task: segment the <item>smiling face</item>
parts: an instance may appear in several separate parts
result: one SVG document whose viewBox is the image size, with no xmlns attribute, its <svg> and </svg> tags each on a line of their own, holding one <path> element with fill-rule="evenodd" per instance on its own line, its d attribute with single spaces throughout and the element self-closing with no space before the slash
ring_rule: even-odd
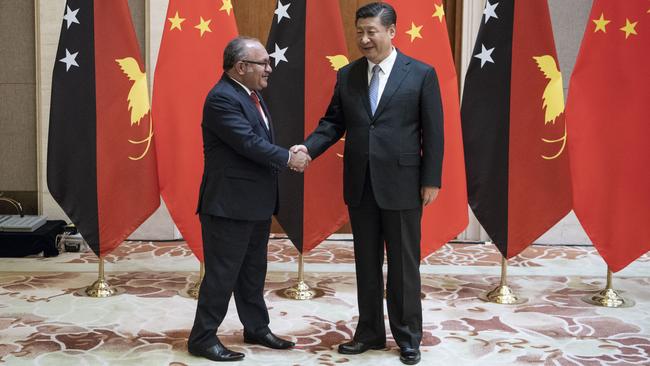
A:
<svg viewBox="0 0 650 366">
<path fill-rule="evenodd" d="M 357 45 L 362 54 L 369 60 L 375 64 L 379 63 L 389 56 L 392 50 L 392 40 L 395 36 L 395 25 L 393 24 L 387 27 L 382 25 L 379 17 L 370 17 L 366 18 L 359 18 L 356 23 L 356 37 Z"/>
<path fill-rule="evenodd" d="M 269 56 L 265 48 L 257 41 L 251 42 L 247 45 L 247 57 L 237 65 L 237 71 L 241 79 L 239 81 L 249 89 L 259 91 L 267 87 L 268 83 L 268 78 L 272 71 L 270 64 Z"/>
</svg>

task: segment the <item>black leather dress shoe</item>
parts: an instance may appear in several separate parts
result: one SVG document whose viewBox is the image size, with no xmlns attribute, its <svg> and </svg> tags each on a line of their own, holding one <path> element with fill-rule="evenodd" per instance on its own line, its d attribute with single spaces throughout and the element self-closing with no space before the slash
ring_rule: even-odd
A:
<svg viewBox="0 0 650 366">
<path fill-rule="evenodd" d="M 342 354 L 352 355 L 356 354 L 360 354 L 369 350 L 377 350 L 385 348 L 385 343 L 365 343 L 353 340 L 349 342 L 338 345 L 338 352 Z"/>
<path fill-rule="evenodd" d="M 244 359 L 244 354 L 239 352 L 235 352 L 228 349 L 222 344 L 217 340 L 218 343 L 210 347 L 203 349 L 191 346 L 188 346 L 189 353 L 195 356 L 203 357 L 210 360 L 215 361 L 236 361 Z"/>
<path fill-rule="evenodd" d="M 244 342 L 250 344 L 258 344 L 269 348 L 276 349 L 287 349 L 295 346 L 295 343 L 290 341 L 285 340 L 278 337 L 271 332 L 261 335 L 255 335 L 244 331 Z"/>
<path fill-rule="evenodd" d="M 403 364 L 410 365 L 414 365 L 420 362 L 421 357 L 420 350 L 415 348 L 402 348 L 400 352 L 400 360 Z"/>
</svg>

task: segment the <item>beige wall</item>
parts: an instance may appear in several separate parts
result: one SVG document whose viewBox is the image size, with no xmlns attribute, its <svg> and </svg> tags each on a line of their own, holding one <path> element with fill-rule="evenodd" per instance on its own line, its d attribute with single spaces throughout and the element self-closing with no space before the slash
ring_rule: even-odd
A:
<svg viewBox="0 0 650 366">
<path fill-rule="evenodd" d="M 37 213 L 37 192 L 36 119 L 35 96 L 36 91 L 35 64 L 35 46 L 34 9 L 32 1 L 0 0 L 0 47 L 2 51 L 0 73 L 0 192 L 21 202 L 28 213 Z M 0 213 L 15 213 L 11 206 L 0 204 Z"/>
</svg>

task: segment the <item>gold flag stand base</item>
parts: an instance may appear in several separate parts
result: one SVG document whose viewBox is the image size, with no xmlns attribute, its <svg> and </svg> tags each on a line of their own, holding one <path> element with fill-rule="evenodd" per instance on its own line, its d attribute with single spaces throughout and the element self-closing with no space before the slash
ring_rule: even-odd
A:
<svg viewBox="0 0 650 366">
<path fill-rule="evenodd" d="M 99 257 L 99 272 L 98 279 L 91 285 L 85 288 L 80 289 L 75 292 L 75 295 L 80 296 L 98 298 L 103 298 L 115 296 L 124 293 L 124 289 L 118 287 L 114 287 L 109 284 L 105 279 L 104 272 L 104 261 L 103 257 Z"/>
<path fill-rule="evenodd" d="M 506 305 L 515 305 L 527 302 L 527 299 L 516 295 L 512 289 L 506 284 L 507 272 L 507 262 L 504 256 L 502 257 L 501 270 L 501 276 L 500 285 L 487 292 L 479 294 L 479 299 L 488 302 Z"/>
<path fill-rule="evenodd" d="M 583 301 L 592 305 L 611 308 L 625 308 L 634 306 L 636 304 L 633 300 L 622 297 L 617 291 L 612 288 L 612 273 L 608 267 L 606 288 L 600 291 L 594 295 L 588 295 L 582 298 Z"/>
<path fill-rule="evenodd" d="M 200 262 L 200 267 L 199 278 L 197 282 L 193 283 L 191 283 L 189 289 L 186 290 L 188 291 L 179 291 L 179 295 L 183 297 L 186 297 L 194 299 L 198 299 L 199 296 L 199 292 L 201 284 L 205 275 L 205 266 L 204 262 Z"/>
<path fill-rule="evenodd" d="M 313 288 L 308 285 L 304 280 L 304 259 L 302 254 L 300 252 L 299 257 L 299 261 L 298 282 L 294 286 L 282 289 L 276 291 L 277 295 L 283 298 L 295 300 L 307 300 L 320 297 L 324 295 L 324 291 L 318 288 Z"/>
</svg>

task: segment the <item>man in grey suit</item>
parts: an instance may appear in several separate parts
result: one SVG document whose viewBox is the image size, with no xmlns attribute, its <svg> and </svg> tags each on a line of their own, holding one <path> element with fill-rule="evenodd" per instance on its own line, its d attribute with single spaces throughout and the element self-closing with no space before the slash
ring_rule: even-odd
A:
<svg viewBox="0 0 650 366">
<path fill-rule="evenodd" d="M 244 342 L 276 349 L 292 348 L 295 343 L 277 337 L 269 328 L 269 317 L 263 294 L 267 265 L 267 247 L 272 215 L 278 211 L 278 173 L 287 167 L 302 172 L 311 159 L 304 153 L 293 153 L 275 144 L 274 124 L 259 93 L 266 85 L 271 69 L 268 53 L 258 40 L 247 37 L 237 37 L 228 43 L 224 51 L 222 77 L 208 94 L 204 105 L 202 126 L 204 154 L 204 172 L 199 195 L 197 212 L 201 222 L 206 273 L 200 288 L 195 320 L 188 341 L 188 353 L 215 361 L 231 361 L 243 359 L 245 354 L 230 350 L 221 343 L 216 333 L 226 314 L 231 296 L 234 295 L 239 317 L 244 327 Z"/>
<path fill-rule="evenodd" d="M 318 126 L 302 145 L 292 147 L 293 152 L 302 151 L 316 158 L 346 134 L 344 158 L 344 198 L 348 207 L 354 239 L 359 315 L 359 320 L 353 340 L 338 346 L 341 354 L 356 354 L 385 347 L 386 336 L 383 309 L 383 270 L 384 242 L 388 257 L 387 304 L 391 331 L 400 349 L 400 360 L 407 365 L 420 362 L 419 348 L 422 337 L 421 289 L 419 268 L 422 208 L 436 199 L 441 183 L 443 148 L 443 117 L 439 86 L 435 69 L 405 55 L 393 48 L 392 41 L 395 35 L 396 13 L 388 3 L 370 3 L 356 11 L 356 33 L 357 45 L 364 56 L 339 70 L 332 100 Z"/>
</svg>

